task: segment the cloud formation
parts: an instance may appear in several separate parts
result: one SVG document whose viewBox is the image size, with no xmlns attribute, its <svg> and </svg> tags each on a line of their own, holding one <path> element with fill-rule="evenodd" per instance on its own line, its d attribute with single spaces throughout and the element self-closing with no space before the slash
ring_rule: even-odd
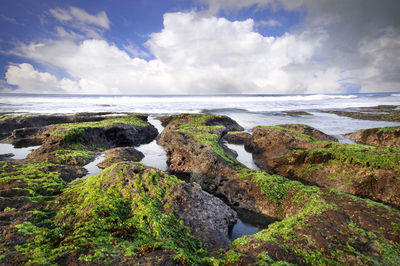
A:
<svg viewBox="0 0 400 266">
<path fill-rule="evenodd" d="M 329 89 L 333 92 L 343 91 L 337 81 L 340 75 L 339 71 L 320 69 L 313 59 L 316 50 L 320 48 L 327 36 L 323 29 L 315 29 L 294 34 L 286 34 L 280 37 L 265 37 L 254 31 L 254 21 L 250 19 L 243 21 L 232 21 L 212 16 L 205 17 L 193 12 L 188 13 L 169 13 L 164 15 L 164 27 L 162 31 L 151 35 L 146 45 L 155 59 L 148 61 L 132 56 L 125 51 L 103 40 L 87 40 L 77 43 L 71 40 L 51 40 L 41 43 L 32 43 L 20 46 L 13 51 L 16 55 L 33 60 L 47 66 L 59 68 L 67 73 L 75 84 L 69 89 L 64 86 L 54 84 L 54 79 L 48 85 L 61 91 L 71 92 L 80 91 L 86 93 L 258 93 L 311 93 Z M 15 78 L 9 81 L 16 85 L 23 91 L 33 87 L 44 88 L 42 75 L 36 74 L 31 80 L 18 83 Z M 18 73 L 23 77 L 33 70 L 24 66 Z M 15 73 L 15 66 L 10 66 L 7 73 Z M 38 86 L 34 84 L 37 79 Z"/>
<path fill-rule="evenodd" d="M 247 1 L 231 0 L 222 1 L 205 0 L 209 5 L 209 12 L 164 13 L 163 28 L 160 32 L 150 34 L 145 45 L 150 53 L 142 51 L 133 43 L 120 47 L 102 38 L 101 34 L 110 28 L 110 22 L 105 11 L 92 15 L 81 9 L 73 7 L 66 9 L 52 9 L 48 12 L 61 24 L 55 27 L 59 39 L 22 44 L 13 50 L 12 54 L 40 64 L 44 69 L 61 70 L 67 77 L 57 77 L 53 74 L 40 71 L 29 63 L 15 64 L 8 67 L 6 75 L 7 83 L 18 87 L 18 92 L 89 93 L 158 94 L 203 93 L 335 93 L 346 92 L 347 87 L 356 88 L 360 87 L 362 92 L 375 91 L 400 91 L 400 44 L 400 24 L 395 11 L 383 12 L 390 7 L 396 6 L 392 0 L 383 0 L 380 5 L 370 0 L 352 0 L 345 3 L 325 0 L 304 0 L 300 1 L 278 0 L 251 0 Z M 264 36 L 257 32 L 257 26 L 263 25 L 268 27 L 279 26 L 278 22 L 272 19 L 256 22 L 252 19 L 233 21 L 216 16 L 221 9 L 232 10 L 255 6 L 260 9 L 264 8 L 307 9 L 307 18 L 291 31 L 277 37 Z"/>
<path fill-rule="evenodd" d="M 315 56 L 322 59 L 321 66 L 328 68 L 339 68 L 348 79 L 352 79 L 361 88 L 361 92 L 384 91 L 400 91 L 400 77 L 399 73 L 400 63 L 396 58 L 400 58 L 400 45 L 399 41 L 400 35 L 400 1 L 394 0 L 384 0 L 380 1 L 368 0 L 333 1 L 329 0 L 301 0 L 297 1 L 287 0 L 250 0 L 246 1 L 236 0 L 227 0 L 223 1 L 213 0 L 200 0 L 208 4 L 208 13 L 217 14 L 221 10 L 237 10 L 255 6 L 260 10 L 267 8 L 291 10 L 306 10 L 307 16 L 295 29 L 293 33 L 307 29 L 324 27 L 328 37 Z"/>
<path fill-rule="evenodd" d="M 78 38 L 84 37 L 74 32 L 69 31 L 63 28 L 66 27 L 79 31 L 85 36 L 91 38 L 99 38 L 104 30 L 110 30 L 110 22 L 106 13 L 103 11 L 95 15 L 91 15 L 84 10 L 80 8 L 74 7 L 69 7 L 68 9 L 54 8 L 56 9 L 51 9 L 47 12 L 65 27 L 57 26 L 56 30 L 60 37 L 68 37 L 73 39 Z"/>
</svg>

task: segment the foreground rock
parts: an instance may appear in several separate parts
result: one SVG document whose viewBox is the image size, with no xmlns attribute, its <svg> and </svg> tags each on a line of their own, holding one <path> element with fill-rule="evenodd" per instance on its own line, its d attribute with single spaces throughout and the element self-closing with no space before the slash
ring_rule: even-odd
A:
<svg viewBox="0 0 400 266">
<path fill-rule="evenodd" d="M 386 127 L 384 128 L 375 128 L 360 130 L 356 132 L 344 135 L 346 137 L 353 140 L 358 143 L 376 146 L 383 147 L 395 147 L 400 148 L 400 127 Z"/>
<path fill-rule="evenodd" d="M 51 209 L 47 211 L 47 220 L 42 216 L 31 219 L 16 226 L 21 234 L 29 236 L 17 249 L 33 263 L 46 264 L 50 263 L 71 264 L 80 264 L 84 261 L 96 264 L 134 264 L 146 261 L 152 264 L 198 264 L 211 262 L 200 239 L 209 247 L 218 248 L 227 245 L 227 228 L 236 221 L 236 213 L 218 199 L 204 192 L 197 186 L 186 184 L 174 177 L 152 168 L 147 168 L 138 163 L 126 162 L 116 164 L 102 172 L 99 176 L 93 176 L 75 181 L 52 202 Z M 192 229 L 185 226 L 197 226 Z"/>
<path fill-rule="evenodd" d="M 295 130 L 287 126 L 278 126 L 274 127 L 257 127 L 253 129 L 253 137 L 251 146 L 255 163 L 262 169 L 288 177 L 292 179 L 297 179 L 310 184 L 316 184 L 322 187 L 335 188 L 359 196 L 367 197 L 393 205 L 400 206 L 400 196 L 398 192 L 400 188 L 400 155 L 396 152 L 392 152 L 385 149 L 381 149 L 368 146 L 320 141 L 327 138 L 316 135 L 304 134 L 308 132 Z"/>
<path fill-rule="evenodd" d="M 275 262 L 286 262 L 300 264 L 312 264 L 316 265 L 341 263 L 348 264 L 398 264 L 400 256 L 398 227 L 400 223 L 400 212 L 385 205 L 345 194 L 336 190 L 326 189 L 310 186 L 276 175 L 271 175 L 265 172 L 248 170 L 222 149 L 218 142 L 227 129 L 223 126 L 207 126 L 208 115 L 194 115 L 190 116 L 173 116 L 169 121 L 160 137 L 160 142 L 166 149 L 170 169 L 180 174 L 189 175 L 191 180 L 199 183 L 205 189 L 225 200 L 228 204 L 265 215 L 269 218 L 281 220 L 272 224 L 266 229 L 253 236 L 242 237 L 234 241 L 226 254 L 225 262 L 244 265 L 253 264 L 271 264 Z M 293 145 L 299 139 L 306 138 L 301 143 L 307 144 L 313 138 L 298 132 L 293 136 L 287 135 L 292 141 L 287 145 Z M 277 151 L 285 155 L 291 146 L 289 146 L 281 149 L 277 147 Z M 332 145 L 337 144 L 333 142 L 316 141 Z M 281 129 L 293 134 L 295 130 Z M 263 150 L 255 144 L 253 149 Z"/>
</svg>

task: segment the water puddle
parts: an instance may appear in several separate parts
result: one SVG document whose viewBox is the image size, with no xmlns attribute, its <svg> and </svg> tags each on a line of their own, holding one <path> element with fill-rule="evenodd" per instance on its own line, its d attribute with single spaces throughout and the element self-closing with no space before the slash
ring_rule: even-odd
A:
<svg viewBox="0 0 400 266">
<path fill-rule="evenodd" d="M 235 209 L 238 214 L 238 219 L 236 223 L 229 232 L 229 237 L 231 241 L 232 241 L 244 235 L 252 235 L 257 233 L 262 230 L 267 228 L 269 224 L 270 224 L 276 221 L 260 214 L 256 213 L 243 209 Z"/>
<path fill-rule="evenodd" d="M 341 135 L 334 135 L 333 137 L 337 138 L 340 143 L 356 144 L 357 144 L 356 142 L 352 140 Z"/>
<path fill-rule="evenodd" d="M 224 141 L 224 145 L 228 147 L 230 149 L 235 151 L 238 155 L 237 160 L 248 168 L 252 170 L 260 170 L 255 164 L 252 157 L 252 154 L 246 151 L 244 147 L 244 145 L 232 144 L 225 142 Z"/>
<path fill-rule="evenodd" d="M 163 171 L 167 171 L 168 167 L 166 161 L 167 163 L 167 159 L 166 154 L 162 146 L 158 145 L 156 139 L 151 142 L 152 143 L 141 145 L 138 147 L 136 149 L 142 152 L 145 156 L 141 161 L 144 165 L 157 168 Z M 157 128 L 158 132 L 161 133 L 164 128 L 159 120 L 154 119 L 153 115 L 148 117 L 148 122 Z"/>
<path fill-rule="evenodd" d="M 9 158 L 12 159 L 25 159 L 29 153 L 30 153 L 34 150 L 39 148 L 40 146 L 41 145 L 35 146 L 25 147 L 17 148 L 12 145 L 13 144 L 5 143 L 0 143 L 0 153 L 1 155 L 6 154 L 12 154 L 14 155 Z"/>
<path fill-rule="evenodd" d="M 88 171 L 86 175 L 81 178 L 85 178 L 89 176 L 93 176 L 98 174 L 104 169 L 102 169 L 96 166 L 100 163 L 107 157 L 103 154 L 101 154 L 97 156 L 96 155 L 95 160 L 84 166 L 83 167 Z"/>
</svg>

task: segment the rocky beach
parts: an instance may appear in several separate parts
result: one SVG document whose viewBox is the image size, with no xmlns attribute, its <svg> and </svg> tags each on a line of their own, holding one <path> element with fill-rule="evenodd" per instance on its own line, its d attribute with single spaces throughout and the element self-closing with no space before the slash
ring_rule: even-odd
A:
<svg viewBox="0 0 400 266">
<path fill-rule="evenodd" d="M 229 116 L 218 114 L 180 114 L 155 117 L 163 127 L 153 127 L 146 114 L 122 114 L 106 112 L 45 115 L 3 115 L 0 120 L 0 129 L 3 143 L 9 143 L 17 147 L 37 147 L 22 159 L 12 159 L 13 154 L 2 154 L 0 164 L 0 258 L 3 265 L 33 264 L 38 265 L 91 265 L 96 264 L 145 265 L 328 265 L 398 265 L 400 261 L 400 126 L 366 128 L 341 136 L 355 143 L 340 143 L 337 138 L 305 124 L 259 125 L 247 130 Z M 334 115 L 386 121 L 400 121 L 400 117 L 396 106 L 381 106 L 364 110 L 344 110 Z M 139 147 L 156 142 L 165 152 L 167 169 L 160 170 L 140 162 L 146 157 L 146 150 Z M 242 233 L 232 239 L 232 232 L 237 225 L 250 220 L 259 227 L 254 234 Z M 251 168 L 237 160 L 240 151 L 229 148 L 231 144 L 241 146 L 252 158 L 256 166 Z M 98 174 L 93 175 L 86 166 L 97 160 Z M 284 115 L 313 115 L 296 112 Z"/>
</svg>

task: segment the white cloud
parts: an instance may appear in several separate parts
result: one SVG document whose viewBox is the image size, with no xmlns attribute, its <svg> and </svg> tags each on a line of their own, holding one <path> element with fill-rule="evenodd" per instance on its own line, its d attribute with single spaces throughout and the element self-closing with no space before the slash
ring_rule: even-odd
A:
<svg viewBox="0 0 400 266">
<path fill-rule="evenodd" d="M 102 28 L 109 29 L 110 25 L 109 19 L 104 11 L 99 12 L 97 15 L 92 15 L 88 13 L 84 10 L 76 7 L 69 7 L 69 10 L 58 8 L 49 10 L 50 14 L 60 22 L 69 22 L 73 20 L 77 20 L 81 24 L 86 24 L 97 26 Z"/>
<path fill-rule="evenodd" d="M 25 65 L 22 70 L 17 71 L 16 66 L 9 66 L 6 77 L 8 82 L 21 88 L 35 87 L 42 90 L 52 88 L 68 92 L 77 91 L 84 93 L 234 93 L 284 93 L 337 92 L 341 90 L 340 85 L 337 81 L 342 77 L 338 69 L 325 69 L 314 62 L 313 57 L 327 38 L 326 31 L 316 28 L 294 34 L 287 33 L 280 37 L 265 37 L 254 31 L 254 21 L 250 19 L 243 21 L 232 21 L 211 16 L 205 17 L 193 12 L 189 13 L 170 13 L 164 15 L 164 29 L 160 32 L 151 34 L 150 39 L 146 44 L 155 59 L 148 61 L 132 56 L 117 47 L 102 40 L 87 40 L 77 43 L 70 40 L 51 40 L 41 43 L 32 43 L 21 46 L 14 50 L 14 54 L 30 59 L 47 66 L 59 68 L 68 73 L 71 79 L 57 80 L 53 75 L 47 76 Z M 33 73 L 35 78 L 27 79 Z"/>
<path fill-rule="evenodd" d="M 134 43 L 130 43 L 128 44 L 123 46 L 123 48 L 133 56 L 133 57 L 146 58 L 150 57 L 150 54 L 145 51 L 141 49 L 136 45 Z"/>
<path fill-rule="evenodd" d="M 48 93 L 61 93 L 65 92 L 61 86 L 61 81 L 54 76 L 46 72 L 39 72 L 34 69 L 32 65 L 25 63 L 22 64 L 9 66 L 5 76 L 8 84 L 14 85 L 19 87 L 20 91 L 25 92 Z"/>
<path fill-rule="evenodd" d="M 213 0 L 199 0 L 208 4 L 208 13 L 216 14 L 221 10 L 233 11 L 254 6 L 260 9 L 267 8 L 282 8 L 286 10 L 306 10 L 307 15 L 295 26 L 295 31 L 323 27 L 327 34 L 327 39 L 315 55 L 323 60 L 320 65 L 328 68 L 341 69 L 341 73 L 354 80 L 361 87 L 361 91 L 400 91 L 400 66 L 399 55 L 400 47 L 398 41 L 400 37 L 400 22 L 398 12 L 400 8 L 400 1 L 394 0 L 377 1 L 373 0 L 354 0 L 342 1 L 320 0 L 301 0 L 297 1 L 287 0 L 227 0 L 223 1 Z"/>
<path fill-rule="evenodd" d="M 49 14 L 55 18 L 59 22 L 65 25 L 81 32 L 87 37 L 91 38 L 95 38 L 99 39 L 103 31 L 110 29 L 110 22 L 108 18 L 106 13 L 102 11 L 95 15 L 91 15 L 84 10 L 76 7 L 70 7 L 66 9 L 57 8 L 49 10 Z M 67 37 L 72 38 L 76 38 L 81 37 L 79 34 L 66 31 L 63 27 L 56 27 L 56 30 L 60 37 L 65 38 Z"/>
<path fill-rule="evenodd" d="M 262 26 L 273 27 L 282 26 L 282 24 L 278 21 L 274 19 L 270 19 L 268 20 L 262 20 L 258 22 L 257 23 L 258 26 Z"/>
</svg>

